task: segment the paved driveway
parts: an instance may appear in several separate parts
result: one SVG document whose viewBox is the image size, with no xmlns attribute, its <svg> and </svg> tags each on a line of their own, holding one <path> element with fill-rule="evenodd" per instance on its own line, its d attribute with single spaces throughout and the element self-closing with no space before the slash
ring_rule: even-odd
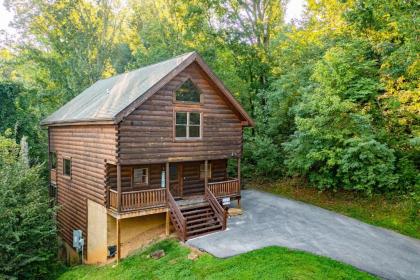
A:
<svg viewBox="0 0 420 280">
<path fill-rule="evenodd" d="M 242 216 L 235 217 L 228 219 L 228 229 L 223 232 L 219 232 L 189 240 L 187 243 L 204 250 L 218 257 L 228 257 L 264 247 L 275 245 L 302 250 L 329 257 L 352 265 L 360 269 L 387 279 L 420 279 L 420 240 L 407 237 L 394 232 L 366 224 L 353 219 L 314 206 L 265 193 L 251 190 L 243 191 L 242 205 L 245 212 Z"/>
</svg>

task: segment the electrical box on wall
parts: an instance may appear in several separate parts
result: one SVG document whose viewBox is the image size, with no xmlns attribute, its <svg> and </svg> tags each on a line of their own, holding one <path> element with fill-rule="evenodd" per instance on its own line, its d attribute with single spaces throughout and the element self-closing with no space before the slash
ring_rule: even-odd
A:
<svg viewBox="0 0 420 280">
<path fill-rule="evenodd" d="M 73 247 L 79 252 L 83 249 L 84 243 L 83 235 L 82 234 L 82 230 L 78 229 L 79 230 L 73 230 Z"/>
</svg>

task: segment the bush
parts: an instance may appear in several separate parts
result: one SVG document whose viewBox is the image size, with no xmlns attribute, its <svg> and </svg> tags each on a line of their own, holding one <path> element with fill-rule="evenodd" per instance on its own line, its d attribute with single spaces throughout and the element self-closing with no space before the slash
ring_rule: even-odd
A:
<svg viewBox="0 0 420 280">
<path fill-rule="evenodd" d="M 262 176 L 268 178 L 275 178 L 281 175 L 282 171 L 283 161 L 279 154 L 280 148 L 275 145 L 268 137 L 262 136 L 258 136 L 251 137 L 245 142 L 244 147 L 244 163 L 242 168 L 244 177 L 258 176 Z"/>
<path fill-rule="evenodd" d="M 358 190 L 371 194 L 374 190 L 379 191 L 389 191 L 397 185 L 397 177 L 394 173 L 394 162 L 395 158 L 392 150 L 388 148 L 385 144 L 380 143 L 372 139 L 362 139 L 356 138 L 345 141 L 345 145 L 339 157 L 337 177 L 339 178 L 344 188 Z"/>
<path fill-rule="evenodd" d="M 14 141 L 0 136 L 0 253 L 0 278 L 7 277 L 22 279 L 40 279 L 47 278 L 57 264 L 56 260 L 57 246 L 56 227 L 54 219 L 54 209 L 50 205 L 46 183 L 39 175 L 42 166 L 30 167 L 19 158 L 19 147 Z"/>
</svg>

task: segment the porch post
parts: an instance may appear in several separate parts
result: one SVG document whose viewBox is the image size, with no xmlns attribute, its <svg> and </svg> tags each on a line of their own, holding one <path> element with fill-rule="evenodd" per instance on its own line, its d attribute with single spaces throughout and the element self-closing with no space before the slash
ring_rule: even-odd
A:
<svg viewBox="0 0 420 280">
<path fill-rule="evenodd" d="M 117 209 L 119 213 L 121 210 L 121 166 L 118 162 L 117 165 Z"/>
<path fill-rule="evenodd" d="M 204 180 L 205 194 L 207 194 L 208 188 L 208 160 L 205 160 L 204 165 Z"/>
<path fill-rule="evenodd" d="M 121 241 L 120 232 L 121 234 L 120 227 L 120 219 L 116 218 L 116 223 L 117 239 L 117 264 L 118 264 L 121 257 Z"/>
<path fill-rule="evenodd" d="M 166 192 L 167 192 L 171 191 L 169 189 L 170 185 L 169 182 L 170 178 L 169 169 L 169 162 L 166 162 L 165 171 L 166 171 L 165 174 L 165 182 Z"/>
<path fill-rule="evenodd" d="M 241 208 L 240 200 L 241 184 L 241 159 L 242 158 L 238 157 L 237 162 L 237 178 L 238 180 L 239 194 L 237 202 L 238 202 L 238 208 Z"/>
<path fill-rule="evenodd" d="M 241 189 L 241 160 L 238 156 L 237 163 L 237 177 L 239 184 L 239 189 Z"/>
<path fill-rule="evenodd" d="M 167 210 L 166 215 L 166 221 L 165 230 L 165 234 L 167 237 L 170 233 L 170 214 L 169 210 Z"/>
</svg>

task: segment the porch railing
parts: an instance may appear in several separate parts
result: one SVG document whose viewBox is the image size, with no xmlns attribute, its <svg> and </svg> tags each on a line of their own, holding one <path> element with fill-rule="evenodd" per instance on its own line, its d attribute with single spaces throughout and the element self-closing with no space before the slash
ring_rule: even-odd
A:
<svg viewBox="0 0 420 280">
<path fill-rule="evenodd" d="M 236 196 L 240 195 L 240 186 L 239 179 L 230 179 L 225 181 L 208 183 L 208 187 L 211 192 L 213 193 L 216 198 L 225 197 L 229 197 Z"/>
<path fill-rule="evenodd" d="M 121 192 L 121 205 L 120 209 L 123 213 L 123 211 L 128 211 L 158 207 L 162 207 L 166 206 L 166 194 L 165 189 L 152 189 L 150 190 L 145 190 L 125 192 Z M 118 191 L 111 189 L 109 189 L 109 197 L 108 195 L 109 203 L 109 207 L 118 210 Z"/>
<path fill-rule="evenodd" d="M 205 192 L 205 196 L 210 205 L 214 212 L 217 218 L 220 222 L 222 225 L 222 230 L 225 230 L 227 225 L 227 212 L 219 203 L 216 197 L 213 192 L 209 189 L 208 188 Z"/>
<path fill-rule="evenodd" d="M 185 241 L 187 238 L 186 218 L 183 215 L 181 210 L 170 192 L 168 190 L 167 194 L 167 198 L 168 198 L 167 202 L 170 209 L 170 218 L 173 225 L 178 234 L 182 241 Z"/>
</svg>

